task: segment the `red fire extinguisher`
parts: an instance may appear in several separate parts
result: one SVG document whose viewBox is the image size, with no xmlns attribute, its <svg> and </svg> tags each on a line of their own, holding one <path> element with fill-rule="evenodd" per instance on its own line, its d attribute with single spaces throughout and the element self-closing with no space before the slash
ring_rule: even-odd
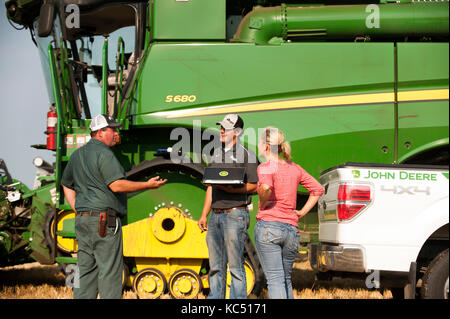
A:
<svg viewBox="0 0 450 319">
<path fill-rule="evenodd" d="M 47 135 L 47 147 L 45 147 L 49 150 L 56 150 L 56 132 L 57 118 L 57 114 L 54 106 L 50 106 L 50 110 L 47 114 L 47 131 L 45 132 Z"/>
</svg>

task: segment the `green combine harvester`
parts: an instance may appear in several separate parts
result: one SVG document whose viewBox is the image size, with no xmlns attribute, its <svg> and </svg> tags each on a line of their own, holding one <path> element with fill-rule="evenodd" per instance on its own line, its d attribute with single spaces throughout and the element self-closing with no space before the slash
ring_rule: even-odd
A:
<svg viewBox="0 0 450 319">
<path fill-rule="evenodd" d="M 72 153 L 88 141 L 90 120 L 99 113 L 108 113 L 122 123 L 120 144 L 113 149 L 132 181 L 158 175 L 169 180 L 161 189 L 128 195 L 128 214 L 124 219 L 124 284 L 132 287 L 140 298 L 157 298 L 167 290 L 176 298 L 195 298 L 200 291 L 208 287 L 208 257 L 204 236 L 195 225 L 203 206 L 205 187 L 201 182 L 204 168 L 209 163 L 209 145 L 218 135 L 217 121 L 229 113 L 238 113 L 245 121 L 244 143 L 256 152 L 259 130 L 269 125 L 279 127 L 291 143 L 293 160 L 317 178 L 324 169 L 346 162 L 448 164 L 449 124 L 449 1 L 325 1 L 219 0 L 154 0 L 150 1 L 56 0 L 10 0 L 5 3 L 11 23 L 28 27 L 40 55 L 49 95 L 49 104 L 56 113 L 55 130 L 47 129 L 49 143 L 35 146 L 56 151 L 51 174 L 40 178 L 41 186 L 29 190 L 5 176 L 0 181 L 0 264 L 18 263 L 30 258 L 44 264 L 58 263 L 63 267 L 76 263 L 77 246 L 74 231 L 74 213 L 65 201 L 60 182 L 63 171 Z M 253 231 L 258 204 L 254 195 L 249 234 L 245 247 L 248 293 L 259 294 L 264 284 L 264 277 L 253 244 Z M 308 243 L 317 239 L 317 213 L 312 212 L 300 221 L 304 254 Z M 306 190 L 298 189 L 298 207 L 306 200 Z M 175 290 L 177 282 L 184 288 Z"/>
</svg>

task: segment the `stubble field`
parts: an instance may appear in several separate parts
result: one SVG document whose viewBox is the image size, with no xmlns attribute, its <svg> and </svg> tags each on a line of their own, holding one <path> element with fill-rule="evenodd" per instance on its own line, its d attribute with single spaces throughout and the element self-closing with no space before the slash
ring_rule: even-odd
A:
<svg viewBox="0 0 450 319">
<path fill-rule="evenodd" d="M 65 285 L 65 275 L 59 270 L 57 265 L 47 266 L 41 265 L 37 263 L 31 263 L 10 267 L 0 268 L 0 299 L 73 299 L 72 290 Z M 294 297 L 297 299 L 389 299 L 393 297 L 389 290 L 378 290 L 370 291 L 366 289 L 365 284 L 363 280 L 348 279 L 334 279 L 331 281 L 315 281 L 314 273 L 311 269 L 307 261 L 299 262 L 295 263 L 292 275 L 294 291 Z M 136 299 L 135 293 L 131 290 L 126 290 L 123 295 L 123 299 Z M 267 298 L 267 291 L 265 288 L 260 298 Z M 170 294 L 165 294 L 160 298 L 165 299 L 170 298 Z M 206 298 L 202 293 L 199 296 L 200 299 Z"/>
</svg>

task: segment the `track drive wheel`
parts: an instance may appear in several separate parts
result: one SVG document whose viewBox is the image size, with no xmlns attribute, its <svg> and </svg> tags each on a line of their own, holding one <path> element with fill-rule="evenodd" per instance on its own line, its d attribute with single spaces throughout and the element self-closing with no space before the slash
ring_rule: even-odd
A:
<svg viewBox="0 0 450 319">
<path fill-rule="evenodd" d="M 172 296 L 177 299 L 193 299 L 197 297 L 199 293 L 202 289 L 202 285 L 201 280 L 198 274 L 193 271 L 189 269 L 180 269 L 173 274 L 169 280 L 169 291 Z"/>
<path fill-rule="evenodd" d="M 166 290 L 167 284 L 165 277 L 160 271 L 154 268 L 146 268 L 137 273 L 134 279 L 133 284 L 133 289 L 139 299 L 155 299 L 160 297 L 164 292 Z"/>
</svg>

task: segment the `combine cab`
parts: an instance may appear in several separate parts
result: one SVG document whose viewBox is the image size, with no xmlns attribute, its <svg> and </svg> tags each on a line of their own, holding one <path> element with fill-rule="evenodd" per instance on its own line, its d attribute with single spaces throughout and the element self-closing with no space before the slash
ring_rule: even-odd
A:
<svg viewBox="0 0 450 319">
<path fill-rule="evenodd" d="M 218 134 L 217 121 L 228 113 L 239 113 L 246 123 L 242 141 L 255 152 L 260 129 L 270 125 L 282 129 L 291 143 L 293 160 L 317 178 L 323 170 L 343 162 L 448 164 L 448 1 L 338 1 L 325 5 L 315 1 L 227 0 L 158 0 L 148 1 L 52 0 L 38 1 L 8 0 L 6 4 L 9 19 L 30 29 L 42 57 L 50 104 L 54 105 L 57 115 L 55 146 L 54 202 L 40 198 L 41 211 L 52 212 L 46 218 L 35 221 L 48 226 L 47 255 L 64 265 L 76 262 L 76 244 L 73 228 L 73 213 L 65 202 L 60 183 L 62 174 L 71 154 L 89 140 L 89 123 L 99 113 L 108 113 L 122 123 L 120 144 L 114 147 L 115 154 L 126 170 L 129 179 L 138 180 L 158 175 L 169 180 L 163 188 L 129 195 L 127 216 L 121 221 L 124 226 L 124 252 L 127 268 L 124 272 L 124 284 L 132 285 L 138 296 L 156 298 L 167 288 L 175 298 L 194 298 L 202 286 L 207 288 L 208 258 L 204 238 L 195 225 L 201 214 L 205 190 L 201 181 L 204 168 L 209 162 L 213 143 Z M 254 195 L 248 239 L 245 246 L 246 267 L 253 293 L 258 294 L 265 281 L 252 242 L 258 200 Z M 312 212 L 300 221 L 303 247 L 317 239 L 317 212 Z M 306 190 L 299 187 L 298 207 L 305 203 Z"/>
</svg>

